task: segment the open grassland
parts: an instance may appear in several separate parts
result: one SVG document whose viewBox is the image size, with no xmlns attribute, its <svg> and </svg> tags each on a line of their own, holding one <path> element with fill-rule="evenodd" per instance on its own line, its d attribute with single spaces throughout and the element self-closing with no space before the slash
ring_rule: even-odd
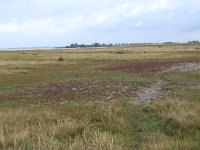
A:
<svg viewBox="0 0 200 150">
<path fill-rule="evenodd" d="M 180 45 L 176 46 L 155 46 L 133 47 L 120 47 L 114 48 L 86 49 L 67 50 L 47 51 L 28 51 L 6 52 L 1 52 L 1 57 L 0 55 L 1 60 L 7 61 L 12 64 L 13 62 L 17 61 L 20 63 L 40 64 L 49 63 L 55 63 L 55 61 L 60 55 L 64 58 L 69 62 L 74 62 L 81 61 L 85 62 L 92 61 L 110 61 L 108 62 L 117 61 L 137 61 L 142 60 L 140 61 L 148 60 L 152 60 L 156 61 L 161 59 L 166 61 L 169 60 L 177 60 L 175 61 L 182 60 L 199 60 L 199 56 L 198 56 L 200 49 L 200 45 Z M 0 65 L 3 63 L 5 62 L 1 62 Z M 122 54 L 124 55 L 119 55 Z"/>
<path fill-rule="evenodd" d="M 162 72 L 163 68 L 167 69 L 171 66 L 181 62 L 200 63 L 200 45 L 175 45 L 173 46 L 155 46 L 133 47 L 123 47 L 99 49 L 64 50 L 48 51 L 32 51 L 0 52 L 0 149 L 36 149 L 47 150 L 51 149 L 92 150 L 138 149 L 150 149 L 154 150 L 171 149 L 183 149 L 187 150 L 192 149 L 196 150 L 200 149 L 200 70 L 190 70 L 183 72 L 177 70 L 173 70 L 166 72 Z M 162 97 L 156 97 L 153 101 L 142 104 L 133 104 L 136 98 L 139 90 L 150 87 L 158 78 L 163 80 L 167 83 L 162 89 Z M 60 56 L 64 60 L 59 61 Z"/>
</svg>

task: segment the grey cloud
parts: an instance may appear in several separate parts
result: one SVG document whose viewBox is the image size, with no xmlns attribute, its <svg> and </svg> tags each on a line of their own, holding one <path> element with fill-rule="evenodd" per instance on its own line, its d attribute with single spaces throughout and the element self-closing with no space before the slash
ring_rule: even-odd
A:
<svg viewBox="0 0 200 150">
<path fill-rule="evenodd" d="M 63 46 L 68 43 L 73 42 L 89 43 L 97 41 L 106 43 L 113 42 L 149 42 L 170 41 L 200 40 L 200 0 L 143 0 L 104 0 L 100 1 L 88 0 L 33 0 L 29 1 L 25 0 L 7 0 L 5 1 L 0 1 L 0 8 L 1 12 L 0 17 L 0 36 L 5 38 L 0 39 L 0 47 L 36 46 Z"/>
</svg>

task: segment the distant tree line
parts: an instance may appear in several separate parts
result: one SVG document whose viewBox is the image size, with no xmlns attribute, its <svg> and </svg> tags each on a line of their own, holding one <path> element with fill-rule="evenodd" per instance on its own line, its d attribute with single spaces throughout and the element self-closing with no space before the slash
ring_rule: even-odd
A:
<svg viewBox="0 0 200 150">
<path fill-rule="evenodd" d="M 91 48 L 96 47 L 94 48 L 109 47 L 125 46 L 135 46 L 150 45 L 159 45 L 161 44 L 166 45 L 181 44 L 199 44 L 200 42 L 198 41 L 189 41 L 186 43 L 181 43 L 171 42 L 155 43 L 118 43 L 114 44 L 110 43 L 111 44 L 100 43 L 96 42 L 91 44 L 83 44 L 73 43 L 68 46 L 65 46 L 65 48 Z"/>
<path fill-rule="evenodd" d="M 194 41 L 196 40 L 192 41 L 188 41 L 188 44 L 199 44 L 200 42 L 198 41 Z"/>
<path fill-rule="evenodd" d="M 83 44 L 73 43 L 68 46 L 65 46 L 65 48 L 93 48 L 93 47 L 97 48 L 100 47 L 98 48 L 103 47 L 111 47 L 122 46 L 126 46 L 141 45 L 152 45 L 156 43 L 121 43 L 111 44 L 113 43 L 108 44 L 95 42 L 96 43 L 88 44 Z"/>
<path fill-rule="evenodd" d="M 104 44 L 99 43 L 95 42 L 97 43 L 89 44 L 83 44 L 73 43 L 68 46 L 65 47 L 68 48 L 84 48 L 97 47 L 112 47 L 115 45 L 111 44 L 106 44 L 102 43 Z"/>
</svg>

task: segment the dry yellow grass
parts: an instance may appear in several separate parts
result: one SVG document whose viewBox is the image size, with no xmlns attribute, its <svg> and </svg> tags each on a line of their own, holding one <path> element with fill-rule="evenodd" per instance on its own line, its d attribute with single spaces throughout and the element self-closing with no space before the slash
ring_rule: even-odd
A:
<svg viewBox="0 0 200 150">
<path fill-rule="evenodd" d="M 183 140 L 181 141 L 171 137 L 169 137 L 162 133 L 158 131 L 156 132 L 151 134 L 151 137 L 147 137 L 149 138 L 148 144 L 145 145 L 143 149 L 148 150 L 180 150 L 178 149 L 184 150 L 188 150 L 192 149 L 192 147 L 193 143 L 189 140 Z"/>
<path fill-rule="evenodd" d="M 89 49 L 73 50 L 41 51 L 32 51 L 4 52 L 0 52 L 0 57 L 1 61 L 0 64 L 4 63 L 6 62 L 2 62 L 3 60 L 7 61 L 14 60 L 13 62 L 18 61 L 16 62 L 25 61 L 42 61 L 46 60 L 48 64 L 48 60 L 50 62 L 54 61 L 54 62 L 61 56 L 67 60 L 108 60 L 113 61 L 122 60 L 126 61 L 131 60 L 149 60 L 161 58 L 164 60 L 168 60 L 172 59 L 175 60 L 178 58 L 179 60 L 186 59 L 198 59 L 200 58 L 199 53 L 200 53 L 200 49 L 196 49 L 199 47 L 199 45 L 177 45 L 173 46 L 156 46 L 134 47 L 115 48 L 97 49 Z M 123 54 L 117 54 L 117 50 L 118 51 L 122 49 L 123 50 Z M 45 62 L 40 62 L 43 63 L 47 63 Z"/>
<path fill-rule="evenodd" d="M 117 136 L 114 131 L 124 126 L 124 120 L 116 114 L 121 110 L 120 106 L 104 105 L 97 105 L 93 107 L 83 106 L 82 108 L 81 106 L 75 107 L 77 106 L 54 108 L 47 107 L 31 108 L 20 108 L 0 109 L 0 149 L 41 149 L 46 150 L 53 149 L 62 149 L 77 150 L 75 149 L 91 150 L 95 149 L 99 150 L 103 149 L 112 150 L 118 150 L 122 148 Z"/>
</svg>

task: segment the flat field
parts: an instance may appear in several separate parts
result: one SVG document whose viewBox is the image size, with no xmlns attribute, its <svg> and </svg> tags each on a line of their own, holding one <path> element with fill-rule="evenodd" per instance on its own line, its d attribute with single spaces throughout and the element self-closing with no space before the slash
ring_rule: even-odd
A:
<svg viewBox="0 0 200 150">
<path fill-rule="evenodd" d="M 187 150 L 192 149 L 196 150 L 200 149 L 200 45 L 181 45 L 165 46 L 160 46 L 120 47 L 96 49 L 53 50 L 0 52 L 0 149 L 19 150 L 27 149 L 56 150 L 66 149 L 73 150 L 100 150 L 143 149 L 141 150 L 183 149 Z"/>
</svg>

